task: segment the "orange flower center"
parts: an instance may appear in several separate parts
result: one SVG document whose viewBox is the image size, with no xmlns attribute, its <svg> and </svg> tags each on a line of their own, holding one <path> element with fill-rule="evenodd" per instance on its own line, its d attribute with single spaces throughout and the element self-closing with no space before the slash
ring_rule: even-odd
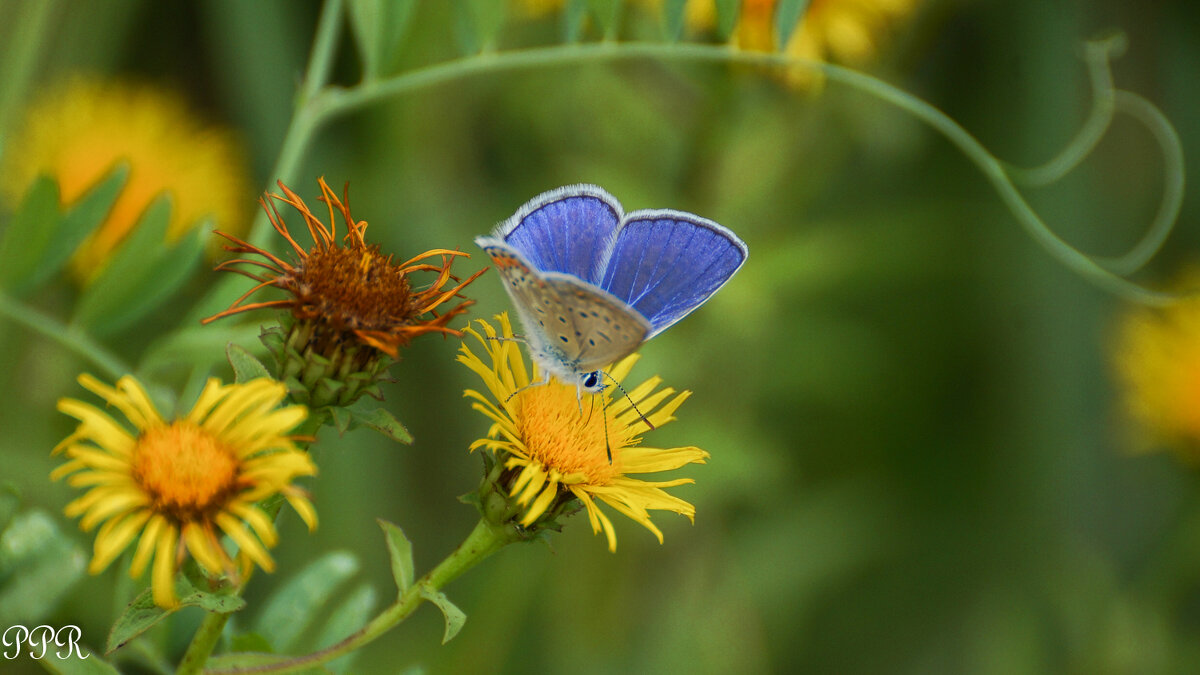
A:
<svg viewBox="0 0 1200 675">
<path fill-rule="evenodd" d="M 296 295 L 305 318 L 320 318 L 336 330 L 388 330 L 399 324 L 411 323 L 417 316 L 417 308 L 412 306 L 413 295 L 406 273 L 398 266 L 392 264 L 391 256 L 382 256 L 377 245 L 347 247 L 336 246 L 316 247 L 308 253 L 302 266 L 297 269 Z"/>
<path fill-rule="evenodd" d="M 624 447 L 625 440 L 621 426 L 603 409 L 602 398 L 598 396 L 585 396 L 582 402 L 578 401 L 575 387 L 553 381 L 548 384 L 527 388 L 518 395 L 521 412 L 519 416 L 519 431 L 531 459 L 566 476 L 582 474 L 589 484 L 605 484 L 618 474 L 619 448 Z M 611 447 L 613 457 L 610 463 L 608 455 Z M 569 479 L 570 483 L 582 482 Z"/>
<path fill-rule="evenodd" d="M 169 514 L 179 522 L 188 522 L 201 519 L 213 510 L 221 508 L 238 487 L 239 462 L 230 446 L 189 421 L 176 421 L 169 425 L 145 430 L 138 438 L 132 461 L 132 476 L 152 498 L 155 510 Z"/>
</svg>

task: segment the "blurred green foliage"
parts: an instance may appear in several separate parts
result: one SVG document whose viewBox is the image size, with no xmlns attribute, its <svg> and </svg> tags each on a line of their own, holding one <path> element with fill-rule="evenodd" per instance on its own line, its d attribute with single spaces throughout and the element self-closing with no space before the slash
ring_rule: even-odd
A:
<svg viewBox="0 0 1200 675">
<path fill-rule="evenodd" d="M 453 80 L 344 117 L 319 133 L 292 188 L 311 199 L 319 174 L 336 186 L 350 182 L 355 216 L 370 221 L 369 237 L 402 260 L 430 248 L 462 248 L 540 191 L 577 181 L 601 184 L 628 208 L 677 207 L 717 220 L 746 239 L 752 255 L 742 272 L 701 310 L 647 345 L 633 377 L 661 374 L 670 386 L 695 391 L 673 424 L 646 437 L 652 446 L 699 445 L 713 455 L 679 494 L 697 506 L 696 524 L 663 515 L 664 546 L 632 522 L 619 522 L 616 555 L 577 517 L 550 546 L 509 546 L 446 591 L 469 618 L 456 640 L 441 646 L 443 620 L 432 606 L 363 651 L 352 666 L 362 672 L 576 672 L 1097 673 L 1194 672 L 1200 657 L 1200 495 L 1195 470 L 1165 453 L 1132 456 L 1106 368 L 1106 339 L 1119 302 L 1055 263 L 1023 233 L 974 169 L 943 140 L 885 105 L 834 85 L 815 96 L 789 90 L 756 68 L 631 61 L 613 65 L 566 65 Z M 1191 151 L 1200 146 L 1200 19 L 1188 1 L 932 0 L 894 34 L 874 71 L 945 110 L 999 156 L 1025 166 L 1046 160 L 1071 138 L 1089 109 L 1080 41 L 1113 28 L 1128 32 L 1130 49 L 1114 68 L 1116 83 L 1161 105 Z M 334 551 L 353 551 L 341 597 L 346 617 L 361 617 L 373 602 L 362 582 L 386 598 L 395 584 L 376 516 L 400 524 L 412 541 L 417 575 L 448 553 L 468 532 L 477 514 L 455 498 L 475 488 L 482 463 L 465 450 L 489 426 L 460 396 L 473 378 L 453 360 L 458 341 L 422 338 L 404 352 L 385 400 L 416 440 L 404 447 L 371 432 L 322 430 L 315 457 L 322 475 L 311 485 L 322 525 L 313 536 L 284 512 L 276 575 L 256 575 L 237 625 L 263 632 L 271 594 L 311 562 Z M 64 3 L 51 17 L 53 48 L 42 53 L 29 89 L 79 70 L 145 78 L 183 89 L 206 115 L 241 130 L 261 185 L 269 185 L 319 9 L 313 1 Z M 14 483 L 32 514 L 52 513 L 77 547 L 92 541 L 59 515 L 74 491 L 46 477 L 60 461 L 48 452 L 73 426 L 54 401 L 81 393 L 73 378 L 90 365 L 13 322 L 0 321 L 0 478 Z M 1087 252 L 1115 255 L 1131 245 L 1154 214 L 1162 182 L 1158 150 L 1143 127 L 1119 118 L 1093 157 L 1064 181 L 1028 195 L 1055 230 Z M 98 578 L 83 578 L 42 622 L 82 626 L 85 643 L 98 650 L 129 587 L 118 563 Z M 462 39 L 451 3 L 419 2 L 407 18 L 404 52 L 378 72 L 400 72 L 456 57 Z M 175 302 L 104 343 L 130 363 L 184 315 Z M 1158 280 L 1196 257 L 1198 204 L 1189 197 L 1177 232 L 1145 278 Z M 494 38 L 499 48 L 559 42 L 561 19 L 510 20 Z M 498 279 L 488 273 L 470 288 L 476 318 L 509 309 Z M 170 653 L 180 654 L 200 616 L 188 609 L 172 627 L 149 634 Z M 69 316 L 74 291 L 61 282 L 39 290 L 31 302 L 48 313 Z M 346 29 L 334 79 L 355 82 L 361 58 Z M 659 36 L 660 28 L 626 14 L 621 35 Z M 181 292 L 194 301 L 217 277 L 201 272 Z M 457 270 L 466 275 L 484 264 L 476 254 Z M 0 16 L 26 3 L 6 0 Z"/>
</svg>

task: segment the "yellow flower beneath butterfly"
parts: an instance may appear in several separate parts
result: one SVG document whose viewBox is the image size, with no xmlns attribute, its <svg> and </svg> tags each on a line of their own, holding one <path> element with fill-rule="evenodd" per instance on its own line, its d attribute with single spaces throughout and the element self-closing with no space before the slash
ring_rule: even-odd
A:
<svg viewBox="0 0 1200 675">
<path fill-rule="evenodd" d="M 535 363 L 528 365 L 514 337 L 507 314 L 497 315 L 500 333 L 488 321 L 475 321 L 482 333 L 469 326 L 466 330 L 484 352 L 481 359 L 464 341 L 457 359 L 482 378 L 486 394 L 470 388 L 464 392 L 474 408 L 493 422 L 487 436 L 472 443 L 471 450 L 482 448 L 491 451 L 504 468 L 503 485 L 523 511 L 518 521 L 523 528 L 535 528 L 573 499 L 585 506 L 594 533 L 605 533 L 610 551 L 616 549 L 616 534 L 611 519 L 597 506 L 599 500 L 650 530 L 662 542 L 663 534 L 651 520 L 650 510 L 668 510 L 693 519 L 695 506 L 668 493 L 665 489 L 694 482 L 690 477 L 648 482 L 630 475 L 674 470 L 693 463 L 704 463 L 709 453 L 693 446 L 664 449 L 640 446 L 641 434 L 674 420 L 673 414 L 691 394 L 660 387 L 661 379 L 655 376 L 627 390 L 627 396 L 612 386 L 580 403 L 576 386 L 553 379 L 546 385 L 528 386 L 541 378 Z M 622 383 L 638 360 L 636 353 L 616 363 L 607 371 L 613 382 Z"/>
<path fill-rule="evenodd" d="M 50 474 L 54 480 L 66 477 L 69 485 L 88 490 L 65 507 L 67 517 L 82 516 L 79 527 L 87 532 L 98 526 L 89 573 L 100 573 L 136 540 L 130 574 L 138 578 L 152 561 L 151 585 L 155 604 L 169 608 L 178 605 L 174 576 L 188 554 L 211 576 L 226 575 L 237 581 L 252 563 L 270 573 L 275 565 L 267 550 L 278 541 L 272 520 L 257 504 L 265 498 L 281 494 L 312 530 L 317 524 L 316 514 L 304 491 L 291 483 L 298 477 L 316 475 L 316 466 L 287 434 L 308 416 L 303 406 L 280 407 L 286 392 L 282 384 L 266 378 L 229 386 L 210 378 L 189 414 L 169 422 L 161 416 L 141 385 L 131 376 L 122 377 L 113 388 L 84 373 L 78 382 L 123 414 L 129 424 L 120 424 L 96 405 L 73 399 L 60 399 L 57 409 L 79 420 L 79 427 L 53 450 L 70 458 Z M 220 541 L 226 534 L 240 550 L 237 565 Z"/>
</svg>

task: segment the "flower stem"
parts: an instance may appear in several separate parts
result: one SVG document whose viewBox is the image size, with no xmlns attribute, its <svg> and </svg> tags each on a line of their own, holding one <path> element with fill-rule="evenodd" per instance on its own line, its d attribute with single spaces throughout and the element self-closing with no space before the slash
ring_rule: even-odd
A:
<svg viewBox="0 0 1200 675">
<path fill-rule="evenodd" d="M 189 645 L 187 650 L 176 671 L 176 675 L 193 675 L 200 672 L 210 655 L 221 635 L 230 614 L 211 612 L 206 614 L 204 619 Z"/>
<path fill-rule="evenodd" d="M 207 671 L 208 675 L 239 675 L 292 672 L 307 669 L 327 662 L 364 646 L 396 626 L 413 613 L 425 599 L 426 595 L 438 591 L 455 579 L 507 544 L 522 539 L 511 527 L 495 525 L 482 518 L 463 542 L 444 560 L 399 595 L 398 600 L 358 631 L 339 642 L 319 651 L 296 657 L 283 657 L 273 662 L 256 661 L 255 665 Z"/>
</svg>

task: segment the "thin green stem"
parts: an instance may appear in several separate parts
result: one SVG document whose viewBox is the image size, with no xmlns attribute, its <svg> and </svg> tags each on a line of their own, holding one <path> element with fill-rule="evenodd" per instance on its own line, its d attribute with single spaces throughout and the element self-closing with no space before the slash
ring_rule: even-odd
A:
<svg viewBox="0 0 1200 675">
<path fill-rule="evenodd" d="M 1153 291 L 1122 278 L 1057 236 L 1022 196 L 1009 175 L 1012 168 L 990 153 L 979 141 L 947 115 L 931 105 L 883 81 L 848 68 L 784 55 L 733 50 L 719 45 L 605 42 L 590 44 L 575 44 L 475 55 L 346 89 L 326 88 L 311 98 L 311 109 L 302 110 L 296 117 L 308 123 L 297 131 L 296 147 L 304 147 L 309 140 L 306 136 L 334 117 L 356 111 L 376 102 L 470 76 L 542 67 L 651 58 L 666 60 L 718 63 L 727 62 L 809 68 L 820 71 L 830 81 L 838 82 L 894 106 L 925 123 L 950 141 L 982 172 L 1022 227 L 1048 252 L 1062 264 L 1101 287 L 1130 300 L 1151 305 L 1164 305 L 1179 299 L 1176 294 Z M 1087 131 L 1069 153 L 1062 154 L 1042 171 L 1048 176 L 1079 160 L 1095 134 Z M 1175 219 L 1166 217 L 1166 226 L 1156 228 L 1154 239 L 1170 231 Z M 1104 121 L 1102 110 L 1094 119 Z M 1183 180 L 1181 175 L 1171 177 L 1171 181 Z"/>
<path fill-rule="evenodd" d="M 259 662 L 251 666 L 205 671 L 210 675 L 240 675 L 293 672 L 318 666 L 360 648 L 378 638 L 410 616 L 429 595 L 439 591 L 452 581 L 504 546 L 520 539 L 512 530 L 481 519 L 460 546 L 433 569 L 400 594 L 398 600 L 358 631 L 330 647 L 300 657 L 282 657 L 272 662 Z"/>
<path fill-rule="evenodd" d="M 225 625 L 229 618 L 229 614 L 209 612 L 201 623 L 176 671 L 176 675 L 193 675 L 200 673 L 221 635 Z"/>
<path fill-rule="evenodd" d="M 86 333 L 66 325 L 19 302 L 0 291 L 0 314 L 56 342 L 65 348 L 89 361 L 112 380 L 132 372 L 132 368 L 93 339 Z"/>
</svg>

